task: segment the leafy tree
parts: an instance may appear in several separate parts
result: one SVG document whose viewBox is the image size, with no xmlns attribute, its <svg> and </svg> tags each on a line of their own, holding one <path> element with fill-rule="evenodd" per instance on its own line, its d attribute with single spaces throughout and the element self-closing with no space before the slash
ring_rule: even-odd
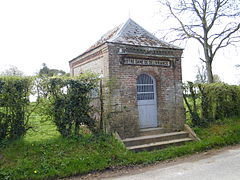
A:
<svg viewBox="0 0 240 180">
<path fill-rule="evenodd" d="M 52 69 L 48 68 L 46 64 L 44 63 L 41 65 L 43 66 L 39 71 L 39 75 L 42 76 L 52 77 L 53 76 L 65 76 L 63 75 L 69 76 L 69 73 L 64 72 L 66 71 L 56 69 Z"/>
<path fill-rule="evenodd" d="M 47 82 L 49 79 L 49 77 L 58 76 L 68 76 L 71 74 L 64 72 L 66 71 L 55 69 L 51 69 L 48 67 L 47 67 L 46 63 L 43 63 L 41 68 L 38 73 L 38 78 L 36 78 L 35 86 L 35 90 L 38 95 L 38 100 L 40 100 L 42 96 L 43 97 L 47 97 L 49 93 L 48 92 L 48 87 Z"/>
<path fill-rule="evenodd" d="M 221 77 L 220 79 L 219 75 L 215 74 L 214 73 L 213 78 L 214 83 L 218 83 L 222 82 Z"/>
<path fill-rule="evenodd" d="M 237 70 L 238 68 L 240 71 L 240 64 L 236 64 L 235 66 Z M 238 75 L 237 73 L 238 80 L 239 82 L 238 83 L 240 84 L 240 72 Z"/>
<path fill-rule="evenodd" d="M 9 68 L 0 73 L 1 76 L 22 76 L 25 74 L 23 72 L 19 70 L 16 66 L 11 65 Z"/>
<path fill-rule="evenodd" d="M 207 74 L 208 82 L 211 83 L 215 80 L 213 78 L 212 67 L 212 63 L 214 60 L 218 51 L 221 49 L 230 45 L 236 45 L 236 43 L 240 41 L 240 20 L 239 22 L 240 14 L 240 0 L 173 0 L 164 0 L 160 3 L 166 7 L 167 7 L 169 13 L 167 18 L 173 18 L 177 22 L 177 26 L 171 29 L 165 37 L 178 37 L 174 41 L 179 41 L 190 39 L 194 39 L 198 41 L 203 49 L 204 57 L 200 59 L 205 63 Z"/>
</svg>

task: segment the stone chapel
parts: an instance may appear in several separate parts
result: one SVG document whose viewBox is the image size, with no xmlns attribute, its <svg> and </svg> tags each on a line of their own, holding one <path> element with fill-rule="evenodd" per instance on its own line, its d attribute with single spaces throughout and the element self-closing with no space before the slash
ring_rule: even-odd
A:
<svg viewBox="0 0 240 180">
<path fill-rule="evenodd" d="M 183 105 L 182 87 L 181 57 L 183 49 L 160 40 L 146 30 L 131 19 L 129 19 L 123 24 L 118 26 L 101 37 L 102 38 L 86 51 L 77 57 L 69 61 L 71 75 L 75 76 L 83 72 L 89 71 L 103 75 L 103 84 L 112 81 L 110 87 L 109 100 L 105 100 L 105 108 L 104 112 L 108 113 L 109 120 L 107 126 L 118 134 L 123 141 L 127 139 L 133 139 L 136 137 L 151 136 L 161 134 L 179 133 L 186 134 L 181 136 L 186 141 L 191 140 L 186 132 L 184 132 L 185 112 Z M 141 146 L 141 144 L 135 142 L 134 146 Z"/>
</svg>

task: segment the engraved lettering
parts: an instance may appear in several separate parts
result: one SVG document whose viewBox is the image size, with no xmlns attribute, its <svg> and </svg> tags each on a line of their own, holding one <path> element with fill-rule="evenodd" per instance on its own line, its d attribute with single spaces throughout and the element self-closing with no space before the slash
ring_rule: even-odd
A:
<svg viewBox="0 0 240 180">
<path fill-rule="evenodd" d="M 126 65 L 135 65 L 150 66 L 158 66 L 169 67 L 171 66 L 170 61 L 166 60 L 161 60 L 149 59 L 145 59 L 129 58 L 124 58 L 124 61 L 122 63 Z"/>
</svg>

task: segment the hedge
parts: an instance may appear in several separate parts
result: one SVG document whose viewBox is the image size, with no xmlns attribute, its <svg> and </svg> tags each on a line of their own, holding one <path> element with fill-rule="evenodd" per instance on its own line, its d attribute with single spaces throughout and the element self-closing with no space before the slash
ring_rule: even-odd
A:
<svg viewBox="0 0 240 180">
<path fill-rule="evenodd" d="M 191 118 L 192 124 L 195 126 L 203 126 L 220 119 L 237 116 L 240 116 L 240 86 L 233 85 L 229 85 L 224 83 L 200 84 L 195 84 L 189 81 L 184 87 L 184 99 L 186 106 Z"/>
<path fill-rule="evenodd" d="M 90 104 L 91 100 L 91 94 L 92 90 L 94 90 L 97 85 L 98 80 L 94 77 L 90 76 L 81 76 L 76 78 L 62 77 L 56 77 L 47 79 L 46 84 L 47 82 L 47 104 L 48 102 L 47 110 L 45 109 L 51 119 L 52 119 L 56 126 L 58 131 L 60 132 L 63 137 L 76 136 L 80 136 L 80 126 L 87 126 L 92 132 L 96 132 L 96 123 L 94 118 L 92 118 L 91 114 L 94 110 Z"/>
<path fill-rule="evenodd" d="M 28 113 L 29 111 L 28 107 L 30 102 L 29 98 L 33 83 L 33 78 L 29 77 L 10 77 L 2 76 L 4 77 L 0 77 L 0 141 L 4 140 L 5 139 L 14 139 L 19 138 L 24 135 L 29 127 L 28 126 L 28 121 L 29 117 Z"/>
</svg>

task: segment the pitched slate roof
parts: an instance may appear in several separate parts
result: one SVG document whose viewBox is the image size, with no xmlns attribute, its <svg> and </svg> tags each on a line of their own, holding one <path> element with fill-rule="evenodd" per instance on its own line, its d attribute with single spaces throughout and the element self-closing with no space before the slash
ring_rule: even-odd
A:
<svg viewBox="0 0 240 180">
<path fill-rule="evenodd" d="M 105 34 L 92 46 L 83 53 L 77 57 L 71 60 L 70 62 L 90 51 L 107 42 L 113 43 L 117 43 L 129 45 L 145 46 L 150 47 L 159 47 L 164 48 L 179 49 L 183 49 L 176 46 L 170 44 L 159 39 L 150 33 L 135 22 L 131 19 L 128 19 L 126 22 L 120 25 L 109 31 Z"/>
<path fill-rule="evenodd" d="M 182 49 L 178 47 L 165 42 L 159 39 L 147 31 L 131 19 L 128 19 L 127 22 L 116 27 L 102 36 L 96 43 L 87 50 L 88 51 L 106 42 L 117 43 L 131 45 L 145 46 L 156 47 L 169 48 L 180 49 Z"/>
</svg>

